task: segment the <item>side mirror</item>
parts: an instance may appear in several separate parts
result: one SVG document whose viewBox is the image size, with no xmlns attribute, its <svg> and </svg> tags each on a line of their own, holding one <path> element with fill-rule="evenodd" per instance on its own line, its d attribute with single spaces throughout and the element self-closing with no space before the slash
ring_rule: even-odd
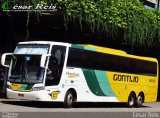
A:
<svg viewBox="0 0 160 118">
<path fill-rule="evenodd" d="M 45 68 L 46 68 L 46 61 L 47 57 L 50 57 L 52 55 L 50 54 L 45 54 L 47 55 L 42 55 L 41 58 L 40 67 Z"/>
<path fill-rule="evenodd" d="M 1 57 L 1 65 L 5 67 L 9 67 L 10 62 L 13 56 L 13 53 L 4 53 Z"/>
</svg>

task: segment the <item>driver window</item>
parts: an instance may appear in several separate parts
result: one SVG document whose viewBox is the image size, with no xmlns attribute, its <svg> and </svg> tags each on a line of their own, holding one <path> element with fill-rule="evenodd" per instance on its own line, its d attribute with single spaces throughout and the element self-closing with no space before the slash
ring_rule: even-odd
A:
<svg viewBox="0 0 160 118">
<path fill-rule="evenodd" d="M 61 76 L 63 68 L 65 56 L 65 53 L 66 47 L 62 46 L 53 46 L 51 54 L 53 55 L 50 57 L 47 71 L 46 80 L 46 86 L 58 85 L 60 81 Z"/>
</svg>

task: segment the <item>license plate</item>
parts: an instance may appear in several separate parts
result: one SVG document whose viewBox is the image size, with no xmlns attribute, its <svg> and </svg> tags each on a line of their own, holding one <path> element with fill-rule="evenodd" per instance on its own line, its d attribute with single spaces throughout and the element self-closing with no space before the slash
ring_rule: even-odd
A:
<svg viewBox="0 0 160 118">
<path fill-rule="evenodd" d="M 19 97 L 24 97 L 24 94 L 18 94 Z"/>
</svg>

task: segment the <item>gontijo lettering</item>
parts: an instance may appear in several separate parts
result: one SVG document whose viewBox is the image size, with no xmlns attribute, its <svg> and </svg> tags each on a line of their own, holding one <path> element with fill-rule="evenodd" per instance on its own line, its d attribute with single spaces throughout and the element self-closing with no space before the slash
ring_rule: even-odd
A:
<svg viewBox="0 0 160 118">
<path fill-rule="evenodd" d="M 115 74 L 113 75 L 113 79 L 114 81 L 118 81 L 131 82 L 136 82 L 137 84 L 138 80 L 138 76 L 133 76 L 127 75 Z"/>
</svg>

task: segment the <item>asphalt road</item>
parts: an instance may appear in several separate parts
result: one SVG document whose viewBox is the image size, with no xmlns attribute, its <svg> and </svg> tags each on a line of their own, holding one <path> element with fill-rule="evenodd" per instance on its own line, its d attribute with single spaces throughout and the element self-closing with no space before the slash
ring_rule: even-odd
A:
<svg viewBox="0 0 160 118">
<path fill-rule="evenodd" d="M 160 102 L 152 103 L 145 103 L 142 108 L 128 108 L 127 109 L 126 104 L 118 103 L 78 103 L 73 106 L 73 108 L 69 109 L 67 109 L 63 108 L 62 104 L 58 103 L 40 102 L 19 101 L 3 99 L 0 99 L 0 118 L 2 117 L 3 118 L 160 118 Z"/>
</svg>

